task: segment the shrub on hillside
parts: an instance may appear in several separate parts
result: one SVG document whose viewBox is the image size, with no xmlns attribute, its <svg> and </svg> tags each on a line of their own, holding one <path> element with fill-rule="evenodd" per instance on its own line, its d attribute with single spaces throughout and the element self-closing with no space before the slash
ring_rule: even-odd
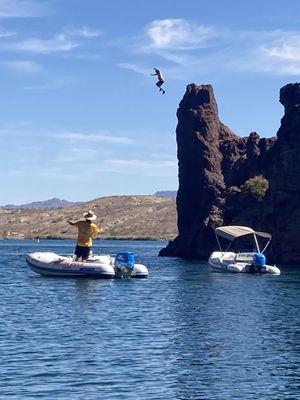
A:
<svg viewBox="0 0 300 400">
<path fill-rule="evenodd" d="M 244 195 L 253 197 L 254 198 L 258 201 L 262 201 L 265 196 L 267 190 L 269 186 L 268 180 L 261 175 L 259 175 L 254 177 L 247 180 L 244 184 L 240 186 L 241 193 Z"/>
</svg>

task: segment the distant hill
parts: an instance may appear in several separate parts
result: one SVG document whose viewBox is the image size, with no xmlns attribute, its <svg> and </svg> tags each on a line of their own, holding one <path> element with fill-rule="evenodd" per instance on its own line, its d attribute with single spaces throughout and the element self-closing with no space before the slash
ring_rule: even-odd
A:
<svg viewBox="0 0 300 400">
<path fill-rule="evenodd" d="M 78 202 L 70 202 L 66 200 L 57 198 L 53 198 L 43 201 L 38 201 L 25 204 L 17 205 L 9 204 L 2 207 L 4 209 L 10 210 L 23 209 L 43 209 L 48 210 L 62 208 L 68 208 L 75 205 L 82 204 Z"/>
<path fill-rule="evenodd" d="M 170 240 L 176 237 L 178 233 L 177 228 L 177 219 L 176 204 L 173 199 L 148 195 L 146 196 L 140 195 L 138 196 L 113 196 L 100 198 L 67 208 L 43 209 L 18 208 L 11 210 L 0 208 L 0 239 L 17 239 L 38 238 L 42 239 L 51 238 L 51 239 L 58 238 L 62 239 L 71 238 L 75 240 L 77 232 L 77 229 L 67 223 L 68 220 L 77 220 L 82 218 L 84 213 L 90 209 L 94 211 L 98 218 L 95 222 L 104 230 L 98 237 L 101 239 L 139 239 Z"/>
<path fill-rule="evenodd" d="M 156 191 L 158 192 L 154 193 L 154 196 L 165 198 L 176 199 L 177 191 Z"/>
</svg>

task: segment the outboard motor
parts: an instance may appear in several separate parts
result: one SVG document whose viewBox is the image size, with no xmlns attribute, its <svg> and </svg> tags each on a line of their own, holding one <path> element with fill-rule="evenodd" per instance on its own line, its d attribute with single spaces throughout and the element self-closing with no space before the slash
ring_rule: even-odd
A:
<svg viewBox="0 0 300 400">
<path fill-rule="evenodd" d="M 266 258 L 264 254 L 260 253 L 254 253 L 252 264 L 253 266 L 253 272 L 256 273 L 260 273 L 265 272 Z"/>
<path fill-rule="evenodd" d="M 130 252 L 125 252 L 123 253 L 118 253 L 115 258 L 115 268 L 116 276 L 121 278 L 122 277 L 128 278 L 130 277 L 134 267 L 135 261 L 134 254 Z"/>
</svg>

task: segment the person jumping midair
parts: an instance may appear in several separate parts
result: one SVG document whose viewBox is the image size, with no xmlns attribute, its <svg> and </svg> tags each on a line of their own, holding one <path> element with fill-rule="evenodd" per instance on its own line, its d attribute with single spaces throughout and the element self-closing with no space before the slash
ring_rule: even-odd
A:
<svg viewBox="0 0 300 400">
<path fill-rule="evenodd" d="M 164 84 L 165 80 L 162 74 L 159 69 L 154 68 L 155 72 L 154 74 L 149 74 L 152 76 L 157 76 L 158 80 L 158 83 L 157 81 L 156 86 L 160 89 L 158 90 L 164 92 L 161 94 L 165 94 L 165 90 L 160 87 Z"/>
</svg>

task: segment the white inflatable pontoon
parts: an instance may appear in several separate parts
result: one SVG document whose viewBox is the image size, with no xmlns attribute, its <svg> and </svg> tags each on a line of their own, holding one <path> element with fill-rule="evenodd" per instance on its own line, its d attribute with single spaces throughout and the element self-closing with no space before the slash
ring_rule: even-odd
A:
<svg viewBox="0 0 300 400">
<path fill-rule="evenodd" d="M 85 262 L 73 261 L 73 257 L 67 257 L 58 255 L 52 252 L 37 252 L 26 255 L 26 261 L 33 271 L 39 274 L 47 276 L 82 277 L 88 277 L 109 279 L 116 277 L 147 278 L 149 273 L 147 267 L 141 264 L 134 263 L 133 268 L 126 268 L 116 263 L 115 258 L 109 255 L 96 255 L 92 256 Z"/>
<path fill-rule="evenodd" d="M 280 275 L 280 269 L 275 266 L 266 265 L 264 253 L 270 242 L 272 237 L 270 234 L 263 232 L 256 232 L 250 228 L 242 226 L 226 226 L 222 227 L 216 228 L 215 232 L 220 251 L 214 251 L 209 258 L 209 263 L 212 268 L 223 271 L 247 273 L 267 273 L 276 275 Z M 231 245 L 235 239 L 242 237 L 248 235 L 253 239 L 253 247 L 257 250 L 252 252 L 237 252 L 229 251 Z M 261 252 L 260 249 L 257 236 L 267 239 L 267 243 Z M 230 242 L 227 248 L 223 252 L 219 239 L 220 237 Z"/>
</svg>

